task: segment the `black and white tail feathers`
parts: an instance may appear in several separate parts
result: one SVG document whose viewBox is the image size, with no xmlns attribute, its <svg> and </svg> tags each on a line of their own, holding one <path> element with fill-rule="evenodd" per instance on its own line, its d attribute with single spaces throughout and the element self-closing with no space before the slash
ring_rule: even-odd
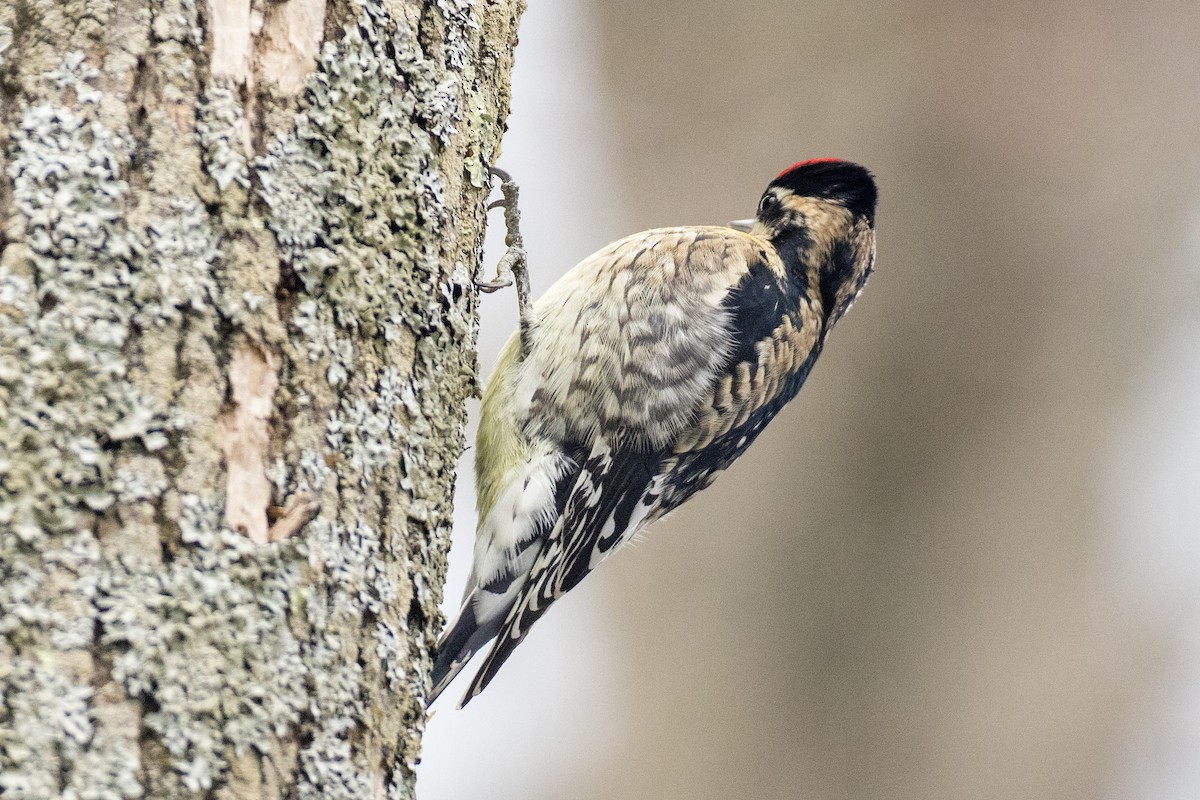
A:
<svg viewBox="0 0 1200 800">
<path fill-rule="evenodd" d="M 533 625 L 557 599 L 576 585 L 604 559 L 632 536 L 656 507 L 659 497 L 655 475 L 662 461 L 659 454 L 639 449 L 612 452 L 603 441 L 598 441 L 588 458 L 584 461 L 565 504 L 496 636 L 496 640 L 470 685 L 461 705 L 465 705 L 488 685 Z"/>
<path fill-rule="evenodd" d="M 543 548 L 549 532 L 558 522 L 579 475 L 586 452 L 577 447 L 566 447 L 559 457 L 549 462 L 552 485 L 549 508 L 543 512 L 535 508 L 513 507 L 513 517 L 506 524 L 514 527 L 504 536 L 492 537 L 493 546 L 482 552 L 477 550 L 471 581 L 458 615 L 447 627 L 438 642 L 427 705 L 433 702 L 479 650 L 498 634 L 514 605 Z M 528 480 L 513 488 L 520 493 L 529 487 Z M 460 707 L 473 695 L 467 694 Z"/>
<path fill-rule="evenodd" d="M 481 629 L 473 605 L 475 590 L 465 600 L 458 615 L 440 638 L 437 647 L 437 654 L 432 671 L 432 687 L 427 698 L 427 705 L 431 704 L 468 663 L 475 653 L 499 631 L 504 617 L 497 616 Z"/>
</svg>

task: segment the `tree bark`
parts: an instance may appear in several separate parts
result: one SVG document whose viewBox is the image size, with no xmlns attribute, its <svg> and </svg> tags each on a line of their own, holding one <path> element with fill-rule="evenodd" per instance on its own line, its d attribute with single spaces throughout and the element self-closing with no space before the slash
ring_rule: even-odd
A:
<svg viewBox="0 0 1200 800">
<path fill-rule="evenodd" d="M 465 400 L 475 392 L 476 291 L 488 174 L 502 131 L 520 0 L 14 0 L 0 4 L 0 213 L 0 736 L 0 795 L 16 798 L 412 798 L 448 537 L 455 465 L 464 445 Z"/>
</svg>

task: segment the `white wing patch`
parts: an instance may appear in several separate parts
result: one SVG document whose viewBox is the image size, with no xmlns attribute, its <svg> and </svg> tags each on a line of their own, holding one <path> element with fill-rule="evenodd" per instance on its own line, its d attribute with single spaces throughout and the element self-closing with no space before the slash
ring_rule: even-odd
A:
<svg viewBox="0 0 1200 800">
<path fill-rule="evenodd" d="M 472 570 L 463 599 L 476 587 L 486 585 L 505 575 L 517 575 L 521 564 L 522 546 L 528 543 L 538 530 L 547 530 L 552 523 L 555 512 L 555 487 L 572 463 L 561 451 L 543 448 L 539 452 L 510 470 L 501 481 L 503 488 L 488 514 L 479 522 Z"/>
</svg>

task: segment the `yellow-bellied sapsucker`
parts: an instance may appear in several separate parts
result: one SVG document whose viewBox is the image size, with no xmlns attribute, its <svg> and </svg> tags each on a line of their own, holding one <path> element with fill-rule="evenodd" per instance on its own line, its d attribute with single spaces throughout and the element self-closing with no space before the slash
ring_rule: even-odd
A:
<svg viewBox="0 0 1200 800">
<path fill-rule="evenodd" d="M 507 344 L 484 393 L 476 451 L 478 526 L 473 565 L 460 612 L 439 640 L 429 702 L 435 699 L 478 649 L 496 639 L 462 701 L 463 705 L 483 690 L 547 608 L 630 538 L 704 488 L 739 457 L 802 386 L 832 329 L 858 296 L 874 266 L 876 188 L 870 172 L 858 165 L 833 158 L 798 163 L 777 175 L 762 195 L 755 219 L 723 226 L 654 229 L 616 241 L 573 268 L 533 305 L 525 345 L 516 333 Z"/>
</svg>

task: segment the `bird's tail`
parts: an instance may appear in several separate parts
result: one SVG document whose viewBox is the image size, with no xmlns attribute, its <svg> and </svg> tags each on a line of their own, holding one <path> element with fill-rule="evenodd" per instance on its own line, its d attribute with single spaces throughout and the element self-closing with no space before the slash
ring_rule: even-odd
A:
<svg viewBox="0 0 1200 800">
<path fill-rule="evenodd" d="M 449 624 L 438 641 L 436 658 L 432 670 L 432 686 L 426 700 L 426 706 L 431 705 L 448 685 L 468 663 L 475 651 L 469 646 L 472 636 L 479 628 L 472 605 L 472 599 L 469 594 L 454 621 Z"/>
<path fill-rule="evenodd" d="M 506 607 L 494 608 L 488 601 L 493 599 L 492 594 L 477 588 L 468 593 L 458 614 L 442 634 L 437 645 L 437 653 L 432 671 L 432 687 L 427 697 L 426 706 L 431 705 L 447 686 L 462 670 L 478 650 L 496 635 L 503 620 Z M 490 616 L 485 609 L 481 618 L 479 614 L 479 607 L 492 610 Z M 486 593 L 480 598 L 480 592 Z"/>
</svg>

